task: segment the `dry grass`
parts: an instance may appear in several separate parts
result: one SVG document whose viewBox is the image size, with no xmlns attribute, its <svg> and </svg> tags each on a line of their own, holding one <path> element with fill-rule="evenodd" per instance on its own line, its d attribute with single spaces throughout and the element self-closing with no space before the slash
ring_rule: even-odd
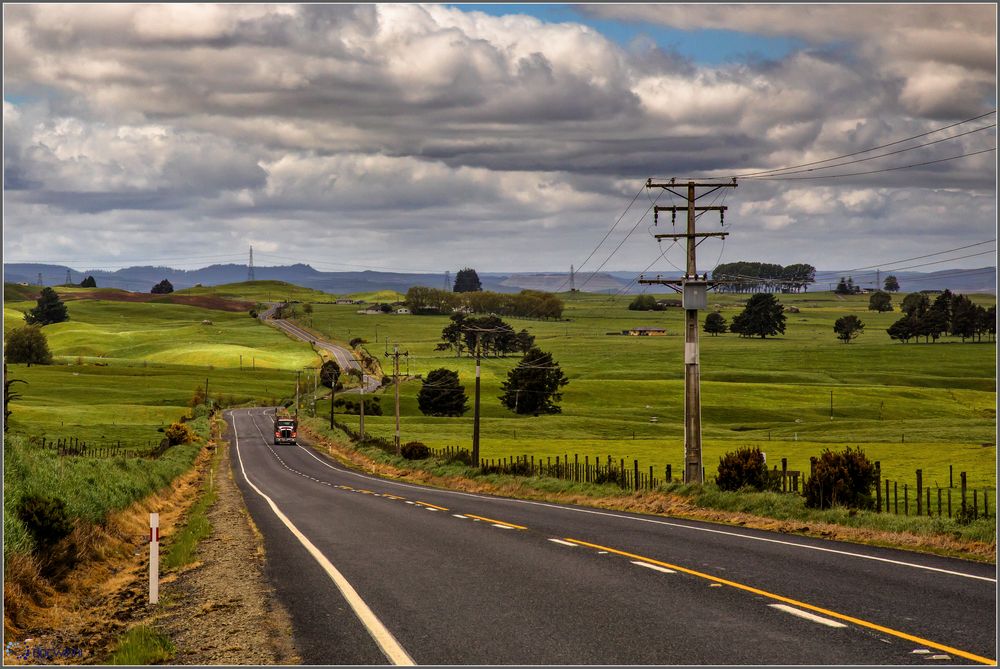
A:
<svg viewBox="0 0 1000 669">
<path fill-rule="evenodd" d="M 527 485 L 521 480 L 513 479 L 499 484 L 455 476 L 438 476 L 423 470 L 402 469 L 389 464 L 375 462 L 351 447 L 323 436 L 300 424 L 300 432 L 306 435 L 309 441 L 347 465 L 370 474 L 464 492 L 491 494 L 524 499 L 697 520 L 770 531 L 947 555 L 983 562 L 996 563 L 996 544 L 959 538 L 949 535 L 922 535 L 906 532 L 890 532 L 811 521 L 780 520 L 743 513 L 702 508 L 695 505 L 686 496 L 650 491 L 618 495 L 595 496 L 572 492 L 543 491 Z"/>
</svg>

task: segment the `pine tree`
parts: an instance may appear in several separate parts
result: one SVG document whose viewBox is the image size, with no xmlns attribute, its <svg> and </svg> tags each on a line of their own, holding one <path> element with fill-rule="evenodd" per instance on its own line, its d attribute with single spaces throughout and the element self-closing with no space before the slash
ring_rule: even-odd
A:
<svg viewBox="0 0 1000 669">
<path fill-rule="evenodd" d="M 165 294 L 172 293 L 174 289 L 171 283 L 166 279 L 164 279 L 153 287 L 150 292 L 153 294 Z"/>
<path fill-rule="evenodd" d="M 893 275 L 888 275 L 884 281 L 883 287 L 885 291 L 890 292 L 898 292 L 900 288 L 897 277 Z"/>
<path fill-rule="evenodd" d="M 503 392 L 499 399 L 505 407 L 519 414 L 524 414 L 561 413 L 561 408 L 555 403 L 563 399 L 559 389 L 567 384 L 568 380 L 550 353 L 545 353 L 536 347 L 531 349 L 514 369 L 510 370 L 507 380 L 501 384 Z"/>
<path fill-rule="evenodd" d="M 51 287 L 43 287 L 36 307 L 25 314 L 25 320 L 27 324 L 44 326 L 69 320 L 67 308 L 56 293 Z"/>
<path fill-rule="evenodd" d="M 424 415 L 439 416 L 460 416 L 468 410 L 467 397 L 464 388 L 461 384 L 457 372 L 443 368 L 438 368 L 428 373 L 418 394 L 418 407 Z"/>
<path fill-rule="evenodd" d="M 475 270 L 467 267 L 460 270 L 456 276 L 453 292 L 459 293 L 464 292 L 475 292 L 482 291 L 482 285 L 478 276 Z"/>
<path fill-rule="evenodd" d="M 96 281 L 93 276 L 88 276 L 80 283 L 80 287 L 89 288 L 96 288 L 97 286 Z"/>
<path fill-rule="evenodd" d="M 786 318 L 783 312 L 784 308 L 774 295 L 769 293 L 759 293 L 752 296 L 741 313 L 734 317 L 730 327 L 730 331 L 745 337 L 757 337 L 764 338 L 769 335 L 784 334 Z"/>
</svg>

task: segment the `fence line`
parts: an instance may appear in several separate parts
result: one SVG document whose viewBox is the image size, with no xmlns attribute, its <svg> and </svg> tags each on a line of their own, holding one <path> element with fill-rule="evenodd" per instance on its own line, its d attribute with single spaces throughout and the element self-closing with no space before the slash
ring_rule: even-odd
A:
<svg viewBox="0 0 1000 669">
<path fill-rule="evenodd" d="M 76 437 L 57 437 L 53 439 L 46 437 L 39 437 L 34 443 L 44 450 L 52 451 L 60 457 L 74 456 L 79 457 L 102 458 L 114 458 L 118 457 L 154 459 L 160 457 L 169 447 L 169 441 L 165 438 L 156 443 L 148 439 L 144 444 L 140 442 L 133 442 L 134 445 L 118 440 L 111 442 L 88 443 Z"/>
</svg>

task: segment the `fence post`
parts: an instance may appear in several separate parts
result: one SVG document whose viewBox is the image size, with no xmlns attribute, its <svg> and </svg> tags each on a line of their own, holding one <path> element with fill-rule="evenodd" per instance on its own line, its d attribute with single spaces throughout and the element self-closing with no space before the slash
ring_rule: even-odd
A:
<svg viewBox="0 0 1000 669">
<path fill-rule="evenodd" d="M 973 503 L 972 507 L 973 511 L 972 515 L 974 520 L 978 518 L 978 507 L 977 490 L 973 488 Z"/>
<path fill-rule="evenodd" d="M 815 471 L 817 460 L 815 456 L 810 456 L 810 477 L 816 476 L 815 475 Z"/>
<path fill-rule="evenodd" d="M 904 515 L 908 515 L 908 484 L 904 484 Z"/>
<path fill-rule="evenodd" d="M 782 470 L 782 474 L 781 487 L 782 492 L 787 492 L 787 487 L 786 483 L 787 479 L 787 458 L 783 457 L 781 461 Z"/>
<path fill-rule="evenodd" d="M 931 491 L 929 485 L 926 489 L 926 508 L 928 517 L 932 517 L 931 500 Z"/>
<path fill-rule="evenodd" d="M 885 481 L 885 512 L 889 514 L 890 508 L 890 501 L 889 484 L 890 482 L 887 478 Z"/>
<path fill-rule="evenodd" d="M 651 464 L 649 467 L 649 479 L 648 477 L 649 488 L 651 491 L 654 487 L 654 468 Z"/>
<path fill-rule="evenodd" d="M 584 468 L 585 474 L 585 480 L 588 484 L 591 480 L 589 460 L 589 455 L 585 455 L 585 464 Z"/>
<path fill-rule="evenodd" d="M 949 488 L 953 488 L 954 487 L 953 482 L 953 465 L 949 464 Z"/>
<path fill-rule="evenodd" d="M 961 513 L 964 520 L 966 513 L 966 497 L 967 481 L 966 472 L 960 472 L 961 490 Z"/>
<path fill-rule="evenodd" d="M 916 473 L 916 516 L 922 516 L 922 470 L 917 468 Z"/>
<path fill-rule="evenodd" d="M 894 514 L 898 515 L 898 481 L 893 481 L 893 500 Z"/>
<path fill-rule="evenodd" d="M 949 487 L 947 493 L 947 503 L 948 517 L 951 518 L 952 516 L 952 503 L 951 494 L 952 488 Z"/>
<path fill-rule="evenodd" d="M 639 469 L 638 460 L 635 458 L 633 462 L 634 466 L 634 480 L 633 482 L 634 486 L 634 490 L 639 490 Z"/>
<path fill-rule="evenodd" d="M 579 462 L 578 455 L 576 452 L 574 455 L 574 474 L 573 478 L 574 482 L 580 482 L 579 469 Z"/>
<path fill-rule="evenodd" d="M 942 515 L 942 502 L 941 489 L 939 486 L 937 489 L 937 495 L 938 517 L 940 518 Z"/>
<path fill-rule="evenodd" d="M 668 483 L 672 483 L 672 468 L 671 464 L 667 464 L 665 470 L 665 478 Z"/>
<path fill-rule="evenodd" d="M 882 501 L 881 488 L 881 480 L 880 461 L 875 461 L 875 472 L 876 504 L 877 512 L 881 512 Z"/>
</svg>

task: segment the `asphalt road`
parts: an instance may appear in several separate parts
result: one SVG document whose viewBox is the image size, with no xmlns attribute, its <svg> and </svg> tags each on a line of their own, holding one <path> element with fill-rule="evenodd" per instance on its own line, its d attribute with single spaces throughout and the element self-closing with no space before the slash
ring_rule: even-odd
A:
<svg viewBox="0 0 1000 669">
<path fill-rule="evenodd" d="M 270 441 L 271 419 L 262 408 L 229 413 L 234 471 L 250 512 L 265 538 L 267 572 L 292 616 L 297 645 L 306 664 L 794 664 L 827 665 L 914 664 L 923 665 L 996 663 L 996 571 L 993 566 L 913 553 L 673 519 L 452 492 L 381 479 L 351 470 L 305 446 L 274 446 Z"/>
<path fill-rule="evenodd" d="M 286 320 L 271 318 L 274 308 L 270 308 L 265 314 L 263 319 L 294 338 L 312 343 L 316 348 L 324 350 L 333 355 L 342 371 L 353 368 L 363 371 L 362 367 L 351 351 L 346 348 L 317 337 L 293 323 Z M 380 387 L 379 379 L 366 374 L 363 378 L 365 385 L 365 392 L 372 393 Z M 360 392 L 359 387 L 345 391 L 345 393 Z"/>
</svg>

